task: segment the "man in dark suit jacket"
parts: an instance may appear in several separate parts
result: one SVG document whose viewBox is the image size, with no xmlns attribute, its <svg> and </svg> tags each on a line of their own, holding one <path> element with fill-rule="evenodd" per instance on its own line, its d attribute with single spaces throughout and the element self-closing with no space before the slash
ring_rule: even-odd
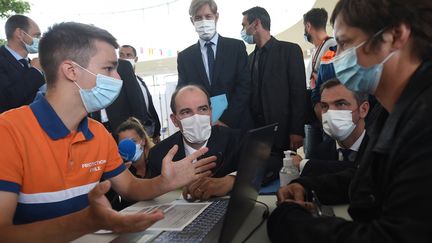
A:
<svg viewBox="0 0 432 243">
<path fill-rule="evenodd" d="M 37 92 L 41 86 L 45 84 L 45 79 L 42 73 L 38 58 L 34 58 L 30 61 L 28 58 L 28 52 L 37 53 L 37 44 L 41 35 L 38 25 L 34 21 L 27 17 L 22 15 L 14 15 L 7 20 L 5 26 L 5 31 L 8 43 L 0 48 L 0 113 L 23 105 L 30 104 L 34 99 Z"/>
<path fill-rule="evenodd" d="M 211 96 L 226 95 L 228 106 L 215 124 L 220 125 L 225 125 L 232 128 L 239 128 L 248 129 L 249 127 L 245 122 L 244 117 L 248 115 L 248 106 L 250 94 L 250 74 L 247 62 L 247 54 L 245 44 L 238 40 L 220 36 L 216 31 L 216 26 L 218 19 L 217 5 L 214 1 L 194 0 L 191 4 L 189 12 L 191 17 L 191 21 L 199 35 L 199 41 L 178 54 L 177 62 L 178 74 L 179 78 L 177 88 L 189 84 L 196 84 L 204 87 Z"/>
<path fill-rule="evenodd" d="M 209 149 L 205 156 L 206 157 L 213 155 L 217 157 L 216 166 L 213 170 L 213 177 L 219 178 L 225 176 L 230 173 L 236 171 L 238 165 L 233 161 L 237 155 L 235 154 L 236 148 L 240 141 L 240 130 L 236 129 L 233 129 L 221 126 L 212 126 L 211 133 L 206 145 Z M 174 145 L 180 146 L 177 153 L 172 160 L 177 161 L 183 159 L 186 155 L 184 142 L 184 138 L 180 130 L 162 141 L 150 150 L 148 161 L 148 169 L 149 177 L 154 177 L 160 175 L 161 171 L 161 163 L 163 158 L 166 154 Z"/>
<path fill-rule="evenodd" d="M 91 113 L 91 117 L 103 123 L 109 132 L 116 138 L 116 130 L 119 125 L 130 117 L 135 117 L 144 123 L 145 119 L 144 114 L 146 114 L 145 109 L 145 105 L 141 90 L 136 80 L 135 74 L 131 65 L 128 61 L 119 59 L 118 64 L 117 71 L 123 81 L 123 84 L 119 95 L 115 101 L 104 110 Z"/>
<path fill-rule="evenodd" d="M 294 164 L 298 166 L 302 176 L 312 176 L 339 172 L 346 169 L 355 167 L 355 161 L 357 153 L 361 147 L 367 144 L 367 137 L 365 127 L 365 118 L 369 111 L 369 107 L 368 94 L 351 91 L 344 86 L 336 79 L 332 79 L 321 85 L 321 103 L 322 121 L 324 130 L 328 136 L 322 143 L 318 145 L 316 157 L 312 157 L 304 160 L 299 156 L 294 156 Z"/>
<path fill-rule="evenodd" d="M 251 100 L 251 113 L 256 127 L 278 122 L 279 126 L 275 139 L 271 157 L 268 163 L 268 175 L 278 175 L 278 172 L 282 165 L 283 151 L 290 149 L 295 150 L 302 146 L 304 134 L 306 91 L 305 74 L 303 56 L 300 47 L 296 44 L 288 42 L 279 41 L 270 35 L 270 17 L 268 13 L 264 8 L 259 7 L 255 7 L 243 12 L 242 29 L 242 38 L 250 44 L 256 43 L 255 51 L 249 56 L 249 61 L 251 68 L 252 85 Z"/>
<path fill-rule="evenodd" d="M 174 145 L 178 145 L 178 151 L 172 160 L 177 161 L 192 153 L 196 150 L 206 146 L 209 150 L 203 157 L 213 156 L 217 157 L 216 166 L 212 171 L 212 177 L 203 178 L 193 183 L 184 189 L 184 196 L 188 194 L 195 199 L 207 199 L 212 196 L 224 196 L 231 190 L 234 182 L 235 174 L 229 174 L 236 171 L 237 167 L 237 157 L 240 146 L 240 130 L 230 128 L 221 126 L 211 126 L 211 109 L 209 101 L 209 97 L 204 88 L 193 85 L 188 85 L 176 90 L 172 95 L 171 104 L 172 113 L 170 117 L 175 126 L 181 130 L 162 141 L 150 150 L 148 161 L 148 171 L 150 177 L 158 176 L 161 171 L 162 160 L 164 156 Z"/>
<path fill-rule="evenodd" d="M 160 142 L 160 132 L 161 126 L 159 118 L 153 103 L 152 97 L 147 86 L 141 77 L 136 74 L 136 79 L 142 91 L 145 104 L 145 109 L 144 120 L 142 120 L 143 124 L 145 127 L 147 133 L 151 136 L 154 143 Z M 127 45 L 121 45 L 119 52 L 119 58 L 128 61 L 132 64 L 134 70 L 135 72 L 135 66 L 138 59 L 136 50 L 133 46 Z"/>
</svg>

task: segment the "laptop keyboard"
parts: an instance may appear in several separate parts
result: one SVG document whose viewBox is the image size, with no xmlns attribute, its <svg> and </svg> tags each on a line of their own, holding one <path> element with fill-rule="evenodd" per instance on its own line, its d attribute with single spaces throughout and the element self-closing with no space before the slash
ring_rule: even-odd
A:
<svg viewBox="0 0 432 243">
<path fill-rule="evenodd" d="M 229 200 L 218 200 L 209 205 L 200 215 L 181 231 L 166 231 L 160 234 L 153 242 L 201 242 L 206 236 L 213 228 L 223 217 L 227 209 L 228 204 Z"/>
</svg>

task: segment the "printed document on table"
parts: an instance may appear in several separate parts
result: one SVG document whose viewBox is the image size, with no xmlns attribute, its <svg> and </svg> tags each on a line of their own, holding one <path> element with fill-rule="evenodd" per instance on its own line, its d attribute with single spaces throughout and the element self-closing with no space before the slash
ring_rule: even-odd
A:
<svg viewBox="0 0 432 243">
<path fill-rule="evenodd" d="M 206 209 L 212 202 L 192 203 L 184 201 L 177 200 L 169 204 L 160 204 L 151 206 L 143 207 L 131 206 L 120 211 L 120 213 L 125 214 L 146 213 L 150 213 L 155 210 L 159 209 L 164 211 L 164 219 L 158 221 L 146 230 L 155 231 L 181 231 L 188 225 Z M 113 233 L 109 230 L 100 230 L 93 233 L 100 234 Z"/>
</svg>

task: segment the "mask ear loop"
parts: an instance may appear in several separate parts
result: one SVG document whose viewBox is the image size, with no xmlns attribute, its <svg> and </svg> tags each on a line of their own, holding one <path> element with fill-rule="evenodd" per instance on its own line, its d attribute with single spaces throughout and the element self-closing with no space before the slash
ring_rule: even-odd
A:
<svg viewBox="0 0 432 243">
<path fill-rule="evenodd" d="M 73 61 L 71 62 L 75 65 L 76 65 L 82 69 L 95 76 L 97 76 L 97 75 L 87 69 L 83 67 L 77 63 Z"/>
<path fill-rule="evenodd" d="M 253 27 L 254 29 L 253 28 L 253 33 L 251 33 L 252 37 L 255 33 L 256 34 L 257 31 L 255 26 L 253 25 L 256 24 L 257 19 L 256 19 L 253 21 L 245 28 L 247 32 L 247 28 Z"/>
<path fill-rule="evenodd" d="M 73 81 L 76 86 L 81 90 L 83 90 L 77 83 L 76 81 Z"/>
<path fill-rule="evenodd" d="M 372 43 L 374 43 L 376 44 L 377 40 L 378 42 L 378 37 L 382 35 L 387 29 L 388 28 L 383 28 L 381 29 L 374 34 L 366 41 L 365 42 L 366 46 L 367 46 Z M 367 54 L 369 50 L 365 50 L 365 51 Z"/>
<path fill-rule="evenodd" d="M 80 65 L 74 61 L 72 61 L 73 64 L 77 66 L 91 74 L 95 76 L 96 76 L 95 74 L 85 68 L 84 68 Z M 84 89 L 80 87 L 76 81 L 74 81 L 74 83 L 80 90 L 84 90 Z"/>
<path fill-rule="evenodd" d="M 360 47 L 365 46 L 365 47 L 381 34 L 387 29 L 383 28 L 377 32 L 371 37 L 367 40 L 366 40 L 355 46 L 343 52 L 336 56 L 338 57 L 342 57 L 346 55 L 346 53 L 348 53 L 352 50 L 354 49 L 356 52 Z M 367 52 L 366 49 L 365 51 Z"/>
</svg>

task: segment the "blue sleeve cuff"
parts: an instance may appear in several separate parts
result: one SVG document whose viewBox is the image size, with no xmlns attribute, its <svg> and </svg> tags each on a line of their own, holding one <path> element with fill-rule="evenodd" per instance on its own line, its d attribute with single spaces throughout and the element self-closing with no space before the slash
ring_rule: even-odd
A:
<svg viewBox="0 0 432 243">
<path fill-rule="evenodd" d="M 123 172 L 125 169 L 126 171 L 126 165 L 125 167 L 124 163 L 120 163 L 122 164 L 115 169 L 111 171 L 103 173 L 102 178 L 102 179 L 106 180 L 116 176 Z"/>
<path fill-rule="evenodd" d="M 22 186 L 16 183 L 2 180 L 0 180 L 0 181 L 0 191 L 6 191 L 15 193 L 19 194 L 20 188 Z"/>
</svg>

